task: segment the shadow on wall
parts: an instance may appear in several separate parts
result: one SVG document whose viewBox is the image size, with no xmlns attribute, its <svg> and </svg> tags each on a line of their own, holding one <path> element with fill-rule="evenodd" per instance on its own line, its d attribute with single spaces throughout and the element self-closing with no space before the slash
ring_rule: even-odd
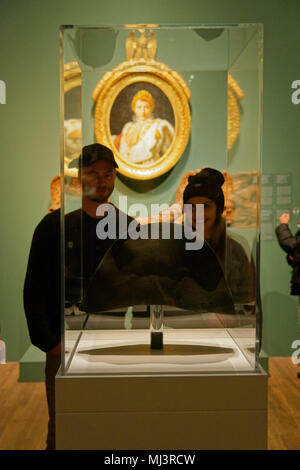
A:
<svg viewBox="0 0 300 470">
<path fill-rule="evenodd" d="M 265 352 L 270 356 L 275 356 L 282 357 L 291 356 L 294 351 L 292 344 L 295 340 L 300 339 L 300 330 L 298 314 L 298 300 L 297 296 L 285 295 L 275 291 L 265 294 L 262 299 L 263 322 L 262 347 Z"/>
</svg>

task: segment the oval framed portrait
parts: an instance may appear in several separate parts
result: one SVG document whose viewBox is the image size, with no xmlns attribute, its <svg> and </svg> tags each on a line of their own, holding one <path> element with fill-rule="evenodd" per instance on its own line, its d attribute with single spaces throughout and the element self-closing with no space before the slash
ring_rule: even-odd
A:
<svg viewBox="0 0 300 470">
<path fill-rule="evenodd" d="M 106 74 L 97 85 L 94 92 L 95 108 L 95 135 L 98 142 L 108 146 L 113 150 L 121 174 L 134 179 L 149 179 L 157 177 L 169 171 L 178 161 L 183 153 L 188 141 L 190 133 L 190 119 L 189 96 L 182 78 L 175 72 L 151 65 L 153 66 L 144 66 L 138 71 L 136 66 L 133 70 L 113 71 Z"/>
</svg>

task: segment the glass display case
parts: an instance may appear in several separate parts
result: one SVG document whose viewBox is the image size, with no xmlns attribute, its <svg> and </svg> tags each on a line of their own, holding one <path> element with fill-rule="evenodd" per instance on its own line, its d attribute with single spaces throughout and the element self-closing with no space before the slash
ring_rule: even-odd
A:
<svg viewBox="0 0 300 470">
<path fill-rule="evenodd" d="M 65 26 L 61 29 L 61 144 L 62 304 L 62 359 L 61 374 L 65 376 L 245 373 L 257 372 L 262 322 L 259 283 L 259 219 L 262 83 L 262 26 L 257 24 L 171 26 L 147 25 L 99 26 Z M 98 171 L 87 160 L 97 147 L 91 144 L 103 145 L 112 150 L 114 157 L 102 156 L 98 160 L 108 164 Z"/>
</svg>

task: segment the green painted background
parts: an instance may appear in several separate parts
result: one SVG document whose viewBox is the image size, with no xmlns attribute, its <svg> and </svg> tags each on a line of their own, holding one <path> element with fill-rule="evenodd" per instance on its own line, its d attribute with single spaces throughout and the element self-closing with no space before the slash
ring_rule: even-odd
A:
<svg viewBox="0 0 300 470">
<path fill-rule="evenodd" d="M 7 344 L 7 360 L 19 360 L 30 344 L 22 303 L 22 291 L 29 248 L 34 228 L 46 212 L 49 204 L 49 183 L 52 177 L 59 172 L 59 50 L 58 29 L 61 24 L 99 24 L 154 23 L 166 24 L 229 23 L 264 23 L 264 122 L 262 165 L 263 173 L 291 173 L 293 177 L 293 199 L 291 207 L 300 206 L 300 195 L 297 186 L 300 173 L 299 146 L 300 142 L 299 121 L 300 105 L 293 105 L 291 101 L 291 83 L 300 77 L 299 33 L 300 29 L 300 4 L 298 0 L 150 0 L 84 0 L 0 0 L 0 79 L 5 81 L 7 89 L 6 104 L 0 106 L 1 186 L 1 294 L 0 325 L 2 334 Z M 270 355 L 291 355 L 291 343 L 299 337 L 299 331 L 296 299 L 289 296 L 290 272 L 283 255 L 275 240 L 262 243 L 262 292 L 264 319 L 263 348 Z M 296 219 L 293 215 L 292 228 L 296 227 Z M 167 63 L 172 67 L 171 57 Z"/>
</svg>

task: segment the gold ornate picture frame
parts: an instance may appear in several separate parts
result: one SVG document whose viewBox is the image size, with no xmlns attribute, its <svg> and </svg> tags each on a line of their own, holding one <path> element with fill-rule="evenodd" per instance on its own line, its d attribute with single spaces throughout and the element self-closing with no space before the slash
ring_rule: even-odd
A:
<svg viewBox="0 0 300 470">
<path fill-rule="evenodd" d="M 106 73 L 96 85 L 92 97 L 95 103 L 94 122 L 94 129 L 97 142 L 104 144 L 113 150 L 121 174 L 134 179 L 145 180 L 155 178 L 169 171 L 178 161 L 182 155 L 189 140 L 191 120 L 189 102 L 191 95 L 189 88 L 183 79 L 177 72 L 172 70 L 165 64 L 155 61 L 149 52 L 149 48 L 145 48 L 142 57 L 136 57 L 135 52 L 130 53 L 131 37 L 127 43 L 127 60 L 121 63 L 111 71 Z M 143 101 L 151 102 L 151 114 L 141 125 L 137 125 L 137 115 L 134 107 L 138 98 Z M 142 30 L 141 38 L 147 41 Z"/>
</svg>

